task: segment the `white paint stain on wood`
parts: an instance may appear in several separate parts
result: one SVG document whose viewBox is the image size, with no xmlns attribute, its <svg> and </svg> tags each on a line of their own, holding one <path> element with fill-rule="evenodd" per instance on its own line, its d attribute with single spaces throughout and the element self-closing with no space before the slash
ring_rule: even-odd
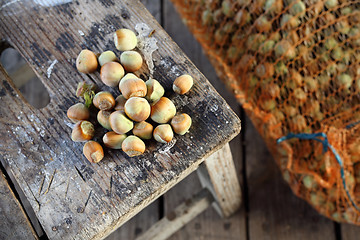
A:
<svg viewBox="0 0 360 240">
<path fill-rule="evenodd" d="M 48 68 L 47 71 L 47 78 L 51 78 L 50 77 L 52 73 L 52 69 L 53 71 L 54 65 L 59 61 L 55 59 Z"/>
<path fill-rule="evenodd" d="M 154 71 L 154 65 L 152 56 L 153 52 L 157 50 L 158 49 L 157 42 L 156 38 L 150 35 L 153 30 L 147 25 L 144 23 L 140 23 L 136 24 L 135 29 L 138 33 L 137 40 L 138 38 L 138 46 L 137 44 L 138 49 L 142 52 L 144 59 L 149 69 L 150 75 L 150 79 Z"/>
</svg>

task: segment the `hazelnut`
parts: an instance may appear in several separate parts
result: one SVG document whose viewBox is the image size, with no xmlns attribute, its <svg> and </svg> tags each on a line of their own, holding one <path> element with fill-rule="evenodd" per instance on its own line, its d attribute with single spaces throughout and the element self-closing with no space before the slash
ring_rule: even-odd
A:
<svg viewBox="0 0 360 240">
<path fill-rule="evenodd" d="M 71 138 L 73 141 L 78 142 L 84 142 L 88 140 L 92 139 L 95 133 L 95 129 L 92 123 L 88 121 L 84 120 L 77 123 L 76 123 L 72 131 Z"/>
<path fill-rule="evenodd" d="M 100 65 L 101 66 L 102 66 L 107 63 L 110 62 L 114 62 L 118 61 L 118 60 L 114 52 L 110 51 L 106 51 L 102 53 L 101 53 L 99 57 L 98 56 L 98 61 Z"/>
<path fill-rule="evenodd" d="M 79 54 L 76 60 L 76 66 L 78 70 L 79 71 L 86 74 L 94 72 L 97 68 L 98 67 L 98 63 L 96 55 L 91 51 L 86 49 L 83 49 Z"/>
<path fill-rule="evenodd" d="M 221 5 L 223 14 L 228 17 L 233 17 L 235 12 L 234 11 L 234 7 L 231 2 L 230 0 L 224 0 Z"/>
<path fill-rule="evenodd" d="M 109 119 L 110 125 L 112 130 L 117 133 L 120 134 L 124 134 L 128 132 L 133 129 L 133 122 L 129 119 L 120 111 L 116 111 L 112 113 L 111 112 Z"/>
<path fill-rule="evenodd" d="M 104 110 L 100 110 L 97 115 L 97 120 L 101 126 L 109 130 L 111 130 L 111 128 L 110 124 L 109 119 L 111 112 L 109 111 Z"/>
<path fill-rule="evenodd" d="M 135 48 L 137 44 L 137 38 L 134 32 L 128 29 L 118 29 L 114 34 L 114 42 L 117 49 L 121 51 L 126 51 L 131 50 Z"/>
<path fill-rule="evenodd" d="M 76 103 L 78 104 L 73 105 L 68 109 L 67 114 L 68 117 L 72 122 L 77 123 L 78 121 L 85 120 L 89 119 L 90 115 L 90 111 L 89 110 L 85 105 L 81 103 Z"/>
<path fill-rule="evenodd" d="M 190 75 L 184 74 L 186 75 L 182 75 L 176 78 L 173 84 L 173 88 L 174 92 L 178 93 L 179 94 L 184 94 L 188 92 L 191 88 L 193 85 L 193 79 Z"/>
<path fill-rule="evenodd" d="M 140 155 L 145 152 L 145 144 L 141 139 L 136 136 L 130 135 L 132 136 L 128 136 L 122 143 L 122 150 L 130 157 L 132 157 Z"/>
<path fill-rule="evenodd" d="M 173 119 L 171 121 L 171 125 L 175 133 L 179 134 L 180 135 L 184 135 L 189 129 L 191 127 L 192 121 L 191 117 L 188 114 L 184 113 L 173 117 Z"/>
<path fill-rule="evenodd" d="M 352 85 L 353 84 L 353 80 L 351 76 L 349 74 L 343 73 L 339 75 L 336 78 L 337 82 L 339 86 L 345 89 L 349 89 Z"/>
<path fill-rule="evenodd" d="M 146 93 L 147 93 L 147 89 L 146 85 L 144 81 L 138 78 L 130 78 L 128 79 L 123 79 L 120 81 L 119 88 L 123 96 L 127 99 L 128 99 L 131 97 L 145 97 Z"/>
<path fill-rule="evenodd" d="M 125 74 L 125 75 L 121 80 L 121 81 L 124 80 L 136 78 L 137 78 L 141 79 L 139 77 L 132 73 L 129 73 Z"/>
<path fill-rule="evenodd" d="M 140 122 L 146 120 L 150 115 L 150 106 L 147 100 L 143 98 L 137 97 L 130 97 L 126 102 L 124 106 L 124 109 L 127 116 L 131 119 L 137 122 Z"/>
<path fill-rule="evenodd" d="M 102 147 L 98 142 L 93 141 L 89 141 L 87 142 L 86 142 L 83 148 L 83 153 L 88 160 L 93 163 L 96 163 L 102 160 L 104 156 L 103 148 Z"/>
<path fill-rule="evenodd" d="M 338 4 L 338 0 L 328 0 L 326 1 L 325 2 L 325 6 L 329 9 L 336 7 Z"/>
<path fill-rule="evenodd" d="M 296 28 L 300 23 L 298 19 L 298 18 L 295 17 L 289 14 L 283 14 L 281 19 L 280 24 L 282 28 L 290 29 L 292 28 Z"/>
<path fill-rule="evenodd" d="M 283 6 L 283 1 L 281 0 L 266 0 L 264 8 L 264 10 L 270 13 L 271 14 L 280 14 L 282 10 Z"/>
<path fill-rule="evenodd" d="M 166 143 L 170 142 L 173 138 L 173 131 L 170 125 L 168 124 L 159 124 L 154 130 L 153 135 L 155 140 L 161 143 Z"/>
<path fill-rule="evenodd" d="M 240 9 L 239 10 L 235 16 L 234 19 L 235 21 L 239 26 L 240 27 L 250 22 L 251 20 L 251 16 L 249 12 L 244 8 Z"/>
<path fill-rule="evenodd" d="M 142 57 L 141 56 L 138 52 L 134 51 L 126 51 L 121 54 L 120 59 L 121 64 L 122 64 L 127 72 L 134 72 L 140 69 L 142 65 L 143 61 Z"/>
<path fill-rule="evenodd" d="M 118 111 L 124 111 L 124 106 L 127 100 L 123 95 L 119 95 L 115 100 L 116 103 L 114 109 Z"/>
<path fill-rule="evenodd" d="M 152 120 L 158 123 L 166 123 L 172 119 L 175 116 L 176 112 L 176 108 L 172 101 L 169 99 L 165 97 L 161 97 L 156 103 L 151 106 L 151 113 L 150 115 Z"/>
<path fill-rule="evenodd" d="M 164 94 L 165 91 L 161 84 L 156 80 L 154 79 L 150 79 L 146 81 L 147 91 L 147 93 L 145 97 L 149 102 L 155 102 L 159 100 Z"/>
<path fill-rule="evenodd" d="M 306 11 L 306 7 L 304 3 L 302 1 L 298 1 L 295 3 L 291 5 L 293 6 L 291 6 L 289 11 L 290 13 L 291 14 L 295 16 L 300 16 L 300 17 L 304 16 Z"/>
<path fill-rule="evenodd" d="M 127 136 L 124 134 L 117 134 L 116 132 L 110 131 L 112 132 L 107 132 L 103 137 L 103 141 L 106 147 L 113 149 L 121 149 L 122 147 L 122 143 L 125 139 Z"/>
<path fill-rule="evenodd" d="M 276 57 L 281 57 L 283 56 L 289 59 L 291 59 L 295 57 L 296 55 L 294 46 L 288 41 L 286 40 L 281 40 L 275 47 L 275 53 Z"/>
<path fill-rule="evenodd" d="M 101 110 L 108 110 L 112 109 L 115 105 L 115 100 L 111 93 L 103 91 L 96 94 L 93 100 L 93 103 L 95 107 Z"/>
<path fill-rule="evenodd" d="M 113 87 L 117 86 L 119 84 L 120 80 L 124 75 L 124 68 L 119 63 L 115 62 L 108 62 L 101 67 L 100 72 L 100 78 L 103 83 L 108 86 Z"/>
<path fill-rule="evenodd" d="M 270 31 L 271 27 L 272 29 L 272 25 L 271 22 L 265 17 L 267 16 L 262 16 L 258 18 L 254 23 L 256 29 L 260 32 L 265 32 Z"/>
<path fill-rule="evenodd" d="M 151 139 L 153 131 L 153 127 L 150 123 L 143 121 L 142 122 L 136 123 L 133 130 L 133 134 L 143 139 Z"/>
</svg>

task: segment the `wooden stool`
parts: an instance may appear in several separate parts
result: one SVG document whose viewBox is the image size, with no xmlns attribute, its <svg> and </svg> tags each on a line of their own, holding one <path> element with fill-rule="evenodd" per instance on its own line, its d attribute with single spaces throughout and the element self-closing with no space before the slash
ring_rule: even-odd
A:
<svg viewBox="0 0 360 240">
<path fill-rule="evenodd" d="M 0 7 L 0 32 L 5 41 L 18 50 L 30 65 L 47 89 L 50 96 L 50 103 L 42 109 L 36 109 L 29 105 L 16 88 L 3 69 L 0 70 L 0 97 L 2 104 L 0 110 L 1 162 L 8 167 L 30 203 L 49 239 L 102 239 L 108 235 L 196 169 L 204 189 L 195 195 L 193 199 L 182 204 L 142 235 L 139 239 L 165 239 L 212 204 L 222 216 L 228 217 L 237 210 L 241 201 L 241 194 L 228 142 L 240 132 L 240 121 L 222 98 L 176 45 L 140 2 L 132 0 L 114 1 L 77 1 L 60 4 L 60 0 L 56 1 L 9 1 Z M 148 61 L 137 73 L 145 80 L 151 76 L 161 82 L 166 89 L 170 89 L 174 78 L 180 74 L 188 73 L 194 77 L 195 83 L 190 93 L 183 95 L 169 93 L 168 97 L 173 100 L 179 112 L 186 112 L 193 118 L 193 124 L 189 133 L 183 136 L 175 136 L 176 140 L 168 144 L 159 144 L 154 141 L 147 142 L 147 151 L 139 157 L 129 158 L 122 151 L 105 150 L 105 158 L 98 164 L 90 164 L 82 154 L 82 143 L 73 143 L 70 138 L 71 129 L 67 125 L 66 109 L 80 100 L 75 98 L 75 91 L 78 81 L 95 82 L 103 90 L 107 90 L 119 95 L 117 89 L 111 89 L 101 84 L 98 73 L 89 75 L 78 73 L 75 67 L 75 58 L 82 48 L 87 48 L 97 52 L 115 49 L 112 39 L 112 33 L 117 29 L 123 27 L 144 32 L 147 25 L 152 35 L 143 36 L 145 40 L 156 39 L 158 48 L 151 56 L 143 49 L 139 50 Z M 148 71 L 154 63 L 153 73 Z M 101 141 L 101 135 L 94 138 Z M 2 43 L 0 49 L 7 45 Z"/>
</svg>

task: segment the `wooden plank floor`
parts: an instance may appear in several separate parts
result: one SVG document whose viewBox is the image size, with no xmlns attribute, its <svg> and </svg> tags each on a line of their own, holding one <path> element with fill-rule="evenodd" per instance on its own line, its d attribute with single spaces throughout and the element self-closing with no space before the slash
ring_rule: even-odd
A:
<svg viewBox="0 0 360 240">
<path fill-rule="evenodd" d="M 265 144 L 239 105 L 216 76 L 214 69 L 204 55 L 200 46 L 182 23 L 171 3 L 167 0 L 141 0 L 174 40 L 212 83 L 242 120 L 242 133 L 230 143 L 239 178 L 243 188 L 243 204 L 239 212 L 228 219 L 221 219 L 211 207 L 170 238 L 171 240 L 194 239 L 237 239 L 241 240 L 274 239 L 301 239 L 348 240 L 360 238 L 360 227 L 344 224 L 337 224 L 320 215 L 304 201 L 294 196 L 289 188 L 282 178 L 279 170 L 266 148 Z M 195 194 L 201 187 L 195 172 L 128 222 L 107 238 L 107 240 L 124 239 L 133 239 L 148 228 L 159 219 L 168 213 L 181 202 Z M 31 94 L 30 90 L 23 89 L 24 94 Z"/>
</svg>

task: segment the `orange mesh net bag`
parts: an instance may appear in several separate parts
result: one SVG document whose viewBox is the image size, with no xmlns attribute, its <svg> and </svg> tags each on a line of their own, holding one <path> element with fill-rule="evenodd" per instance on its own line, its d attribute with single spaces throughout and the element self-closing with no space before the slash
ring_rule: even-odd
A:
<svg viewBox="0 0 360 240">
<path fill-rule="evenodd" d="M 296 195 L 306 200 L 321 213 L 336 221 L 343 221 L 360 225 L 360 63 L 360 1 L 335 0 L 177 0 L 172 0 L 184 21 L 201 44 L 220 77 L 233 92 L 260 133 L 281 169 L 284 178 L 289 184 Z"/>
</svg>

